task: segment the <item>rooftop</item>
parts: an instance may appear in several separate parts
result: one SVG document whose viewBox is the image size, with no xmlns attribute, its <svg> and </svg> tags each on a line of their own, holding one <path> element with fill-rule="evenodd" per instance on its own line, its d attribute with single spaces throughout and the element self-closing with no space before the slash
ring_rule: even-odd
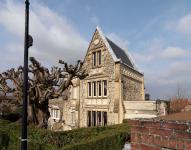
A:
<svg viewBox="0 0 191 150">
<path fill-rule="evenodd" d="M 188 111 L 184 112 L 176 113 L 168 115 L 161 117 L 160 118 L 164 120 L 171 120 L 175 121 L 173 120 L 178 121 L 191 121 L 191 111 Z"/>
</svg>

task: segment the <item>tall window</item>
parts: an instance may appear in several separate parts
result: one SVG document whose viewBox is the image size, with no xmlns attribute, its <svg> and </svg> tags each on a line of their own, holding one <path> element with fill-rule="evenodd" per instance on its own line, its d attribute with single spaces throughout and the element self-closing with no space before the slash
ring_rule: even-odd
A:
<svg viewBox="0 0 191 150">
<path fill-rule="evenodd" d="M 93 67 L 98 66 L 100 66 L 102 62 L 101 55 L 101 50 L 97 51 L 92 53 L 92 59 Z"/>
<path fill-rule="evenodd" d="M 98 65 L 101 65 L 101 51 L 99 51 L 97 52 L 98 58 Z"/>
<path fill-rule="evenodd" d="M 93 84 L 93 96 L 96 96 L 97 91 L 96 90 L 96 81 L 94 81 Z"/>
<path fill-rule="evenodd" d="M 101 111 L 97 111 L 97 125 L 100 126 L 101 126 L 102 120 L 101 115 Z"/>
<path fill-rule="evenodd" d="M 91 119 L 92 121 L 91 116 L 91 111 L 88 111 L 87 116 L 87 123 L 89 128 L 91 125 L 91 121 L 92 123 Z"/>
<path fill-rule="evenodd" d="M 107 120 L 108 115 L 107 117 L 107 112 L 105 111 L 97 111 L 93 110 L 95 111 L 87 111 L 87 125 L 88 127 L 93 126 L 106 126 L 107 124 L 108 118 Z"/>
<path fill-rule="evenodd" d="M 96 111 L 92 111 L 92 125 L 95 126 L 96 126 Z"/>
<path fill-rule="evenodd" d="M 107 112 L 102 112 L 103 114 L 103 125 L 106 126 L 107 124 Z"/>
<path fill-rule="evenodd" d="M 91 97 L 92 96 L 91 92 L 92 94 L 91 87 L 91 82 L 88 82 L 88 96 Z"/>
<path fill-rule="evenodd" d="M 103 96 L 107 96 L 107 80 L 103 80 Z"/>
<path fill-rule="evenodd" d="M 93 66 L 96 66 L 96 52 L 93 52 L 93 58 L 92 56 L 93 60 Z"/>
<path fill-rule="evenodd" d="M 101 88 L 102 90 L 101 85 L 101 81 L 99 81 L 97 82 L 98 86 L 98 96 L 101 97 L 102 95 Z"/>
</svg>

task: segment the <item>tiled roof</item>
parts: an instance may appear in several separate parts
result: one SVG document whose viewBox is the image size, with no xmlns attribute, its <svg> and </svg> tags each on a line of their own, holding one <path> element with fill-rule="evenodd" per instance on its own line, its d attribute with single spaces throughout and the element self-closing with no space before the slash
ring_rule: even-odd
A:
<svg viewBox="0 0 191 150">
<path fill-rule="evenodd" d="M 127 55 L 123 49 L 122 49 L 109 39 L 107 37 L 106 39 L 108 42 L 110 46 L 114 52 L 117 58 L 121 60 L 122 62 L 123 63 L 133 68 L 134 68 L 134 66 L 130 59 Z"/>
</svg>

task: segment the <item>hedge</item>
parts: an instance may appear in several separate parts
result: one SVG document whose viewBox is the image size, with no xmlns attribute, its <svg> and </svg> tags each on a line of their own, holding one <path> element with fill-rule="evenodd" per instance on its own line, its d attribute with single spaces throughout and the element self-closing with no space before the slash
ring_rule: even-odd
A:
<svg viewBox="0 0 191 150">
<path fill-rule="evenodd" d="M 28 129 L 29 133 L 28 134 L 28 138 L 30 139 L 28 143 L 28 149 L 31 150 L 101 150 L 116 150 L 120 149 L 121 150 L 127 138 L 129 138 L 129 128 L 127 124 L 128 123 L 126 123 L 118 125 L 114 125 L 106 127 L 83 128 L 82 128 L 69 131 L 57 132 L 53 132 L 48 130 L 42 129 L 38 129 L 33 127 L 29 127 Z M 20 149 L 20 139 L 19 141 L 20 133 L 20 126 L 16 123 L 11 123 L 7 121 L 1 120 L 0 121 L 0 149 L 9 150 L 15 150 Z"/>
</svg>

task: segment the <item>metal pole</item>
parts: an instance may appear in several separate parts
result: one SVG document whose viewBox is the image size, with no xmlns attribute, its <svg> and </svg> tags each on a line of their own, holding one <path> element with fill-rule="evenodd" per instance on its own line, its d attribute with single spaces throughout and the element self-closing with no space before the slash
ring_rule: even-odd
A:
<svg viewBox="0 0 191 150">
<path fill-rule="evenodd" d="M 29 46 L 28 48 L 29 42 L 29 3 L 30 5 L 29 0 L 26 0 L 25 3 L 26 7 L 25 5 L 25 32 L 24 49 L 24 71 L 23 69 L 24 74 L 23 91 L 23 103 L 22 120 L 22 127 L 21 144 L 21 150 L 27 150 L 27 113 L 28 97 L 28 50 Z"/>
</svg>

